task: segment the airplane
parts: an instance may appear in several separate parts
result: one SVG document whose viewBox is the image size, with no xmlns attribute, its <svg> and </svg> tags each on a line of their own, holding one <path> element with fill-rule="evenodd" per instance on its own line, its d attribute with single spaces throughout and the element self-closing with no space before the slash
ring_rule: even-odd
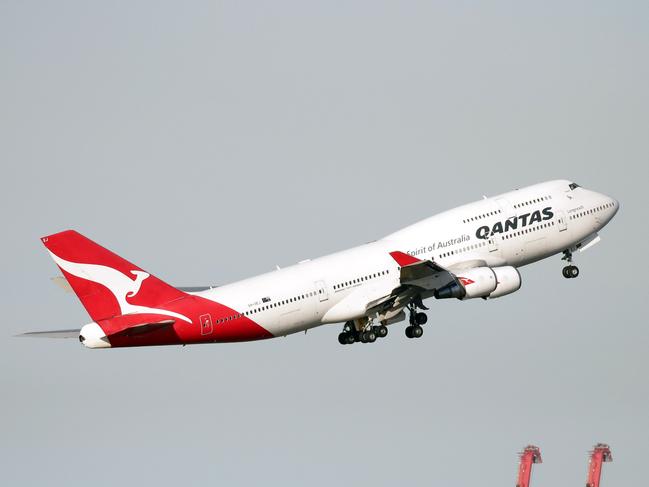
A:
<svg viewBox="0 0 649 487">
<path fill-rule="evenodd" d="M 388 326 L 408 320 L 405 333 L 408 338 L 421 338 L 427 320 L 425 300 L 429 298 L 466 300 L 480 298 L 487 300 L 512 294 L 521 288 L 521 267 L 558 254 L 567 262 L 561 273 L 566 278 L 577 278 L 580 269 L 572 262 L 576 251 L 583 252 L 601 241 L 598 233 L 617 213 L 620 204 L 614 198 L 586 189 L 571 181 L 555 180 L 515 190 L 452 209 L 423 220 L 370 243 L 218 287 L 173 287 L 73 230 L 66 230 L 40 239 L 93 321 L 79 329 L 26 333 L 27 336 L 76 337 L 87 348 L 104 348 L 251 341 L 285 336 L 327 324 L 343 324 L 338 338 L 339 344 L 372 343 L 388 335 Z"/>
</svg>

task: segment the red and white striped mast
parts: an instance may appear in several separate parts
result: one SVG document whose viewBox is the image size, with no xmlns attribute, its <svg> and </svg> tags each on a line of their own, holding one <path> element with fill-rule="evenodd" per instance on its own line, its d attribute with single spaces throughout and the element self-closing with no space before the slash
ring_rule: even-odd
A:
<svg viewBox="0 0 649 487">
<path fill-rule="evenodd" d="M 539 448 L 529 444 L 519 455 L 520 459 L 518 471 L 518 475 L 516 487 L 529 487 L 532 469 L 532 465 L 536 463 L 542 463 L 541 453 Z"/>
<path fill-rule="evenodd" d="M 611 451 L 608 444 L 598 443 L 590 453 L 590 456 L 588 468 L 588 474 L 586 487 L 600 487 L 600 481 L 601 477 L 602 465 L 605 462 L 612 462 L 612 456 Z"/>
</svg>

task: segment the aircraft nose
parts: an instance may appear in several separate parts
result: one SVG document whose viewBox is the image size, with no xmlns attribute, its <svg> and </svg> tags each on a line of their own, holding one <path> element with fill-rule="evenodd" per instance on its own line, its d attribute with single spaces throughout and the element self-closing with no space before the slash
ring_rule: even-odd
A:
<svg viewBox="0 0 649 487">
<path fill-rule="evenodd" d="M 616 199 L 604 194 L 600 194 L 601 200 L 603 204 L 605 210 L 602 215 L 606 223 L 610 221 L 617 213 L 619 210 L 620 204 Z"/>
<path fill-rule="evenodd" d="M 618 201 L 616 199 L 606 195 L 601 195 L 603 201 L 606 208 L 610 210 L 610 216 L 611 218 L 618 212 L 620 205 Z"/>
</svg>

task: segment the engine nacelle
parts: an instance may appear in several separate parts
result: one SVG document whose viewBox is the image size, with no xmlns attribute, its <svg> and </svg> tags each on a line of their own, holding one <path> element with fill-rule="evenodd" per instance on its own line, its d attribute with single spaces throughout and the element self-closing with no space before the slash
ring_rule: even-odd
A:
<svg viewBox="0 0 649 487">
<path fill-rule="evenodd" d="M 468 269 L 457 275 L 457 282 L 452 283 L 436 291 L 434 296 L 438 299 L 446 299 L 450 298 L 467 299 L 489 296 L 497 287 L 497 280 L 493 269 L 486 267 L 477 267 Z"/>
<path fill-rule="evenodd" d="M 516 268 L 509 266 L 491 268 L 487 267 L 480 267 L 468 269 L 457 274 L 457 281 L 435 291 L 435 298 L 440 299 L 456 298 L 462 300 L 476 298 L 497 298 L 517 291 L 521 285 L 521 278 Z"/>
<path fill-rule="evenodd" d="M 457 274 L 457 278 L 464 288 L 465 290 L 465 296 L 460 299 L 469 299 L 482 297 L 486 297 L 496 290 L 498 283 L 494 269 L 487 267 L 472 268 Z"/>
<path fill-rule="evenodd" d="M 521 276 L 517 269 L 511 266 L 506 266 L 493 268 L 493 269 L 497 279 L 497 288 L 487 297 L 490 299 L 497 298 L 514 292 L 520 289 L 522 282 Z"/>
</svg>

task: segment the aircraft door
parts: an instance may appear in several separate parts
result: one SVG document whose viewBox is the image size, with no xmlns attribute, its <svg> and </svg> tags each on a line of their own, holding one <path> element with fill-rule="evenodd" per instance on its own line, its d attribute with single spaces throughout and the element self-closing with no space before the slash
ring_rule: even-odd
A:
<svg viewBox="0 0 649 487">
<path fill-rule="evenodd" d="M 504 198 L 497 198 L 496 201 L 501 211 L 501 213 L 505 218 L 503 219 L 508 219 L 516 216 L 516 211 L 508 200 Z"/>
<path fill-rule="evenodd" d="M 323 302 L 328 300 L 329 298 L 326 286 L 324 280 L 320 280 L 315 282 L 315 284 L 316 292 L 318 296 L 319 302 Z"/>
<path fill-rule="evenodd" d="M 559 231 L 560 232 L 567 230 L 567 220 L 566 215 L 564 211 L 557 211 L 557 223 Z"/>
<path fill-rule="evenodd" d="M 492 235 L 492 236 L 489 237 L 488 242 L 488 249 L 490 253 L 497 252 L 499 249 L 498 243 L 496 237 Z"/>
<path fill-rule="evenodd" d="M 212 334 L 213 330 L 213 324 L 212 319 L 210 314 L 204 314 L 199 317 L 201 333 L 201 335 L 207 335 Z"/>
</svg>

